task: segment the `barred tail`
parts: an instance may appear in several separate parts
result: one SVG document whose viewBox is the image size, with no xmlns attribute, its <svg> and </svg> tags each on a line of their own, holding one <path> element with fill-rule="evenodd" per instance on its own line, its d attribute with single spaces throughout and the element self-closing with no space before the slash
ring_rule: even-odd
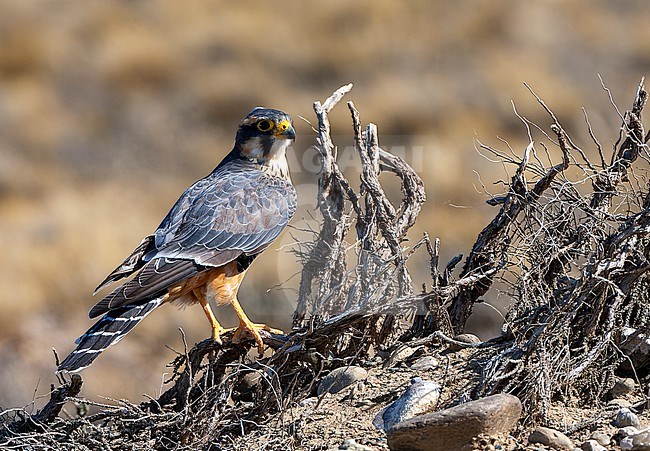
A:
<svg viewBox="0 0 650 451">
<path fill-rule="evenodd" d="M 117 343 L 143 319 L 164 301 L 165 295 L 149 300 L 148 302 L 136 305 L 127 305 L 108 312 L 84 334 L 75 341 L 78 346 L 60 364 L 57 371 L 77 372 L 89 366 L 98 356 L 102 352 L 110 346 Z"/>
</svg>

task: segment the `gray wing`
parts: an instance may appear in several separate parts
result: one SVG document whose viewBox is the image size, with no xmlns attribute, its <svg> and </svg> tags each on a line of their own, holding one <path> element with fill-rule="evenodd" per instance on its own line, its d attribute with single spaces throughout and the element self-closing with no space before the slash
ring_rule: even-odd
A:
<svg viewBox="0 0 650 451">
<path fill-rule="evenodd" d="M 289 181 L 270 176 L 256 168 L 235 161 L 218 169 L 186 190 L 150 239 L 146 239 L 146 246 L 141 245 L 134 252 L 136 263 L 127 259 L 129 266 L 140 269 L 136 277 L 119 287 L 99 302 L 90 312 L 90 317 L 96 317 L 108 311 L 128 304 L 133 305 L 159 295 L 171 286 L 198 273 L 206 268 L 221 266 L 243 255 L 255 255 L 263 251 L 278 237 L 296 210 L 296 193 Z M 119 272 L 119 267 L 112 274 L 118 272 L 117 277 L 123 277 L 127 271 Z"/>
</svg>

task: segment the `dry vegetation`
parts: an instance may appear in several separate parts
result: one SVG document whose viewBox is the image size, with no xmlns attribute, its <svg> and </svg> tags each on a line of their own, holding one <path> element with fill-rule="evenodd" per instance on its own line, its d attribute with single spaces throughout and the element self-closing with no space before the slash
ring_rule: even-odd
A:
<svg viewBox="0 0 650 451">
<path fill-rule="evenodd" d="M 532 5 L 511 0 L 395 3 L 370 1 L 305 2 L 281 9 L 271 3 L 194 0 L 190 2 L 71 1 L 46 3 L 7 0 L 0 9 L 0 312 L 0 406 L 24 405 L 54 381 L 50 348 L 65 352 L 90 323 L 86 316 L 94 286 L 159 222 L 177 197 L 189 184 L 211 170 L 230 148 L 238 119 L 258 103 L 310 118 L 310 101 L 346 82 L 355 81 L 354 101 L 380 124 L 383 140 L 407 147 L 406 158 L 423 178 L 429 199 L 412 234 L 417 238 L 425 230 L 442 238 L 441 260 L 447 261 L 457 252 L 466 253 L 492 212 L 476 200 L 474 169 L 488 182 L 500 177 L 501 166 L 479 158 L 472 149 L 473 135 L 491 142 L 498 131 L 517 149 L 526 144 L 508 99 L 512 98 L 539 124 L 545 119 L 520 84 L 523 79 L 553 102 L 554 111 L 579 138 L 588 138 L 575 106 L 589 107 L 594 128 L 604 135 L 615 133 L 616 114 L 597 92 L 599 72 L 618 95 L 633 88 L 635 78 L 648 71 L 650 34 L 647 6 L 643 0 L 626 2 L 625 7 L 609 1 L 538 2 Z M 208 332 L 201 312 L 168 310 L 155 314 L 86 372 L 85 394 L 131 398 L 158 393 L 161 381 L 155 370 L 174 356 L 162 346 L 182 347 L 177 328 L 183 327 L 191 343 L 203 339 Z M 242 290 L 242 302 L 255 319 L 287 330 L 296 298 L 294 291 L 268 290 L 302 269 L 283 251 L 262 255 L 257 267 L 280 269 L 251 273 Z M 302 205 L 294 223 L 301 230 L 313 210 L 317 175 L 302 160 L 314 138 L 310 127 L 297 119 L 299 138 L 291 164 Z M 485 339 L 495 335 L 502 319 L 492 309 L 479 305 L 467 326 Z M 418 286 L 429 279 L 425 255 L 413 255 L 410 274 Z M 348 132 L 348 113 L 342 108 L 330 116 L 335 129 Z M 412 146 L 424 149 L 417 160 L 409 152 Z M 502 310 L 499 298 L 485 298 Z M 291 243 L 288 232 L 278 247 Z M 296 276 L 286 286 L 298 289 Z M 398 189 L 386 189 L 394 198 Z"/>
<path fill-rule="evenodd" d="M 647 178 L 650 159 L 642 113 L 649 97 L 641 80 L 630 109 L 619 113 L 620 129 L 611 149 L 600 144 L 585 112 L 591 142 L 580 144 L 571 138 L 554 113 L 530 90 L 550 119 L 549 131 L 518 114 L 530 142 L 520 153 L 506 144 L 503 151 L 480 143 L 480 148 L 515 172 L 503 183 L 504 193 L 490 196 L 488 203 L 498 209 L 492 221 L 480 232 L 461 269 L 454 270 L 463 257 L 455 257 L 443 267 L 440 260 L 441 240 L 426 237 L 411 246 L 404 238 L 416 219 L 425 198 L 422 180 L 405 161 L 380 148 L 375 124 L 363 128 L 354 103 L 348 102 L 361 170 L 358 188 L 339 171 L 327 115 L 352 87 L 342 87 L 325 102 L 315 102 L 317 141 L 322 167 L 317 200 L 323 218 L 311 241 L 294 247 L 303 264 L 293 331 L 287 335 L 267 335 L 264 340 L 275 352 L 261 359 L 250 358 L 244 346 L 217 345 L 209 339 L 177 354 L 165 393 L 139 405 L 123 400 L 101 405 L 78 397 L 82 379 L 75 375 L 55 391 L 46 407 L 32 415 L 19 408 L 4 412 L 3 446 L 45 446 L 53 448 L 129 449 L 244 449 L 327 448 L 342 431 L 332 418 L 346 418 L 346 409 L 361 408 L 366 421 L 345 430 L 368 444 L 385 448 L 381 433 L 368 427 L 369 414 L 399 395 L 401 385 L 413 371 L 394 369 L 416 354 L 441 355 L 449 334 L 462 332 L 475 304 L 492 290 L 512 300 L 501 335 L 447 360 L 432 376 L 442 381 L 445 394 L 439 407 L 497 392 L 515 393 L 524 403 L 525 415 L 510 446 L 523 446 L 522 431 L 534 424 L 556 425 L 575 435 L 607 419 L 606 396 L 617 374 L 630 374 L 645 387 L 650 367 L 625 346 L 622 330 L 634 330 L 633 336 L 647 334 L 650 257 L 650 185 Z M 354 389 L 338 399 L 314 397 L 320 377 L 335 368 L 355 364 L 371 367 L 381 364 L 365 396 Z M 407 266 L 408 259 L 419 251 L 428 255 L 431 280 L 418 294 Z M 391 202 L 383 189 L 381 172 L 392 172 L 401 181 L 401 202 Z M 56 416 L 65 402 L 76 402 L 77 414 L 65 419 Z M 96 413 L 84 415 L 83 405 L 99 407 Z M 311 397 L 314 410 L 302 401 Z"/>
<path fill-rule="evenodd" d="M 398 136 L 427 188 L 428 200 L 409 236 L 417 241 L 424 230 L 441 238 L 440 262 L 448 262 L 457 252 L 468 253 L 480 229 L 492 219 L 494 210 L 477 202 L 476 188 L 502 177 L 500 158 L 478 158 L 471 143 L 474 135 L 499 148 L 496 131 L 515 149 L 513 171 L 529 140 L 508 99 L 512 98 L 533 123 L 547 124 L 546 114 L 520 84 L 524 79 L 551 103 L 558 118 L 595 164 L 600 160 L 577 108 L 584 104 L 605 151 L 611 148 L 621 121 L 606 96 L 600 95 L 596 73 L 601 73 L 621 106 L 641 74 L 650 73 L 650 12 L 644 0 L 628 1 L 624 6 L 607 0 L 527 3 L 511 0 L 395 3 L 380 1 L 306 2 L 283 8 L 271 3 L 194 0 L 190 2 L 31 2 L 7 0 L 0 7 L 0 345 L 0 409 L 27 405 L 31 413 L 47 402 L 49 383 L 56 383 L 51 347 L 65 353 L 89 324 L 86 314 L 94 286 L 157 224 L 185 186 L 209 171 L 230 148 L 237 121 L 253 106 L 263 104 L 311 118 L 310 101 L 350 80 L 356 82 L 354 101 L 380 125 L 383 138 Z M 162 345 L 183 349 L 178 327 L 185 329 L 190 344 L 209 335 L 201 312 L 166 310 L 152 317 L 84 373 L 83 396 L 104 403 L 103 396 L 141 401 L 143 392 L 157 398 L 163 390 L 159 369 L 175 356 Z M 302 269 L 284 250 L 262 256 L 244 285 L 242 300 L 253 319 L 289 330 L 299 286 L 297 276 L 286 284 L 295 291 L 268 290 Z M 484 339 L 497 335 L 502 319 L 490 305 L 503 308 L 521 295 L 509 289 L 524 269 L 533 269 L 541 242 L 524 242 L 526 251 L 512 272 L 501 277 L 481 299 L 466 325 Z M 296 120 L 300 135 L 292 168 L 303 205 L 294 224 L 304 230 L 314 210 L 316 174 L 307 169 L 303 158 L 315 135 L 308 125 Z M 430 282 L 428 256 L 423 247 L 410 257 L 408 267 L 415 286 Z M 594 176 L 572 165 L 567 171 L 573 189 L 587 196 Z M 330 115 L 334 130 L 349 135 L 349 113 L 340 107 Z M 529 338 L 514 310 L 509 319 L 522 333 L 507 357 L 516 356 Z M 553 290 L 546 285 L 532 308 L 541 316 L 560 306 L 540 307 Z M 511 359 L 494 362 L 495 374 L 517 368 Z M 423 146 L 424 159 L 413 161 L 408 146 Z M 562 362 L 585 358 L 566 347 Z M 543 153 L 537 137 L 530 171 Z M 519 372 L 515 384 L 539 384 Z M 558 215 L 549 210 L 538 213 L 553 224 Z M 547 382 L 559 376 L 542 367 Z M 391 200 L 398 197 L 400 191 L 385 188 Z M 596 392 L 608 381 L 592 380 Z M 294 241 L 288 232 L 278 248 Z M 605 353 L 609 365 L 616 365 L 616 357 Z M 292 231 L 300 242 L 310 235 Z M 588 248 L 578 250 L 581 265 Z M 356 168 L 345 175 L 357 181 Z M 562 162 L 556 147 L 553 164 Z M 449 277 L 441 264 L 439 277 Z M 612 202 L 628 209 L 617 197 Z"/>
</svg>

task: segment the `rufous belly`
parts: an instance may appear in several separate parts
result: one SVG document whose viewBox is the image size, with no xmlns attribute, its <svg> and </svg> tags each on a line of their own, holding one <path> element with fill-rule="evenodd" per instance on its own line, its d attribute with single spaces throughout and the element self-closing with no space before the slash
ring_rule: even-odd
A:
<svg viewBox="0 0 650 451">
<path fill-rule="evenodd" d="M 204 271 L 197 275 L 171 287 L 169 293 L 167 302 L 179 301 L 183 303 L 193 304 L 199 302 L 193 292 L 197 291 L 201 292 L 208 301 L 214 300 L 217 305 L 226 305 L 231 303 L 235 300 L 246 271 L 239 272 L 237 263 L 233 261 L 222 266 Z"/>
</svg>

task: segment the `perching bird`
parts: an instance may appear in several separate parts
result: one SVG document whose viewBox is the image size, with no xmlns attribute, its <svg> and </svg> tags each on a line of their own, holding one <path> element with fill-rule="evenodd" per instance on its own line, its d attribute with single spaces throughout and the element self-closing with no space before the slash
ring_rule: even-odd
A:
<svg viewBox="0 0 650 451">
<path fill-rule="evenodd" d="M 264 347 L 258 328 L 274 331 L 266 326 L 251 323 L 237 300 L 237 291 L 251 262 L 276 239 L 286 226 L 296 209 L 296 193 L 290 178 L 285 150 L 296 139 L 291 117 L 282 111 L 258 107 L 252 110 L 240 124 L 233 149 L 209 175 L 195 183 L 185 191 L 153 234 L 146 237 L 130 256 L 101 283 L 95 292 L 125 277 L 134 276 L 106 296 L 90 310 L 89 317 L 104 316 L 76 341 L 78 347 L 60 363 L 58 371 L 78 371 L 90 365 L 100 353 L 120 340 L 143 319 L 161 304 L 175 301 L 200 304 L 211 324 L 213 340 L 219 342 L 223 329 L 213 314 L 209 301 L 214 300 L 217 305 L 231 304 L 240 322 L 233 335 L 233 342 L 239 342 L 247 332 L 254 338 L 261 353 Z"/>
</svg>

